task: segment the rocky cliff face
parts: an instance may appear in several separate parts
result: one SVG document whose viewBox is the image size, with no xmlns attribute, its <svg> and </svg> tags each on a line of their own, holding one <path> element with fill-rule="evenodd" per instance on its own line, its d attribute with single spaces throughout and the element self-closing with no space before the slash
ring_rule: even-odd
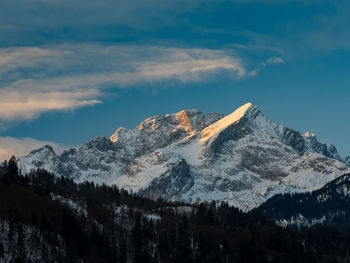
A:
<svg viewBox="0 0 350 263">
<path fill-rule="evenodd" d="M 20 158 L 20 164 L 23 170 L 41 167 L 60 175 L 72 177 L 77 181 L 89 180 L 100 183 L 115 184 L 152 198 L 164 198 L 168 200 L 181 200 L 192 201 L 207 200 L 226 201 L 245 210 L 253 209 L 276 193 L 310 191 L 321 187 L 331 180 L 350 170 L 348 164 L 338 155 L 335 146 L 317 142 L 317 137 L 310 133 L 302 134 L 292 129 L 280 125 L 266 118 L 256 106 L 249 103 L 239 108 L 231 114 L 225 117 L 218 113 L 203 114 L 197 110 L 191 110 L 148 118 L 133 130 L 120 128 L 109 138 L 99 137 L 78 148 L 66 150 L 59 156 L 48 146 L 35 150 L 25 157 Z"/>
</svg>

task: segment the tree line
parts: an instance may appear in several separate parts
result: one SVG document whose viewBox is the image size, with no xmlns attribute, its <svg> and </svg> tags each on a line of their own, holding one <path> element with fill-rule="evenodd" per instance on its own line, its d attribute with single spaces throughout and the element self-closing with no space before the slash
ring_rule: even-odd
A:
<svg viewBox="0 0 350 263">
<path fill-rule="evenodd" d="M 150 200 L 114 186 L 100 185 L 89 182 L 77 183 L 66 177 L 58 177 L 51 173 L 42 169 L 37 169 L 25 174 L 20 173 L 15 157 L 2 164 L 0 171 L 0 229 L 3 237 L 0 244 L 0 261 L 9 262 L 35 262 L 30 254 L 33 250 L 41 262 L 128 262 L 132 263 L 165 262 L 197 263 L 214 262 L 331 262 L 346 262 L 349 249 L 350 234 L 327 228 L 309 229 L 297 232 L 279 227 L 271 220 L 260 214 L 244 213 L 224 202 L 218 204 L 214 202 L 194 204 Z"/>
</svg>

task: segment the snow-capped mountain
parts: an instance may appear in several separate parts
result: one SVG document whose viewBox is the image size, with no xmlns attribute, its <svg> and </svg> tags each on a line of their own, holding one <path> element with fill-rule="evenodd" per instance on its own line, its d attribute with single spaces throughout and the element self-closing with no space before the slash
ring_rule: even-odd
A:
<svg viewBox="0 0 350 263">
<path fill-rule="evenodd" d="M 340 228 L 348 228 L 350 224 L 350 174 L 346 174 L 333 180 L 320 189 L 317 190 L 310 193 L 305 193 L 276 195 L 252 211 L 264 214 L 270 218 L 274 219 L 276 223 L 284 227 L 289 226 L 301 227 L 310 226 L 317 224 L 330 225 Z"/>
<path fill-rule="evenodd" d="M 189 110 L 167 115 L 148 118 L 133 130 L 120 128 L 109 138 L 99 137 L 78 148 L 68 149 L 58 156 L 49 145 L 33 151 L 25 157 L 20 158 L 19 163 L 23 170 L 42 167 L 59 175 L 71 177 L 78 181 L 88 180 L 100 183 L 114 184 L 152 198 L 163 198 L 169 200 L 201 201 L 206 200 L 226 201 L 244 210 L 249 210 L 259 205 L 276 193 L 289 192 L 302 192 L 317 189 L 346 172 L 350 172 L 350 168 L 338 154 L 334 146 L 318 142 L 317 138 L 311 133 L 302 134 L 292 129 L 280 125 L 266 118 L 258 108 L 251 103 L 247 103 L 226 117 L 218 113 L 203 114 L 197 110 Z"/>
<path fill-rule="evenodd" d="M 350 166 L 350 156 L 348 156 L 344 158 L 344 162 L 349 166 Z"/>
</svg>

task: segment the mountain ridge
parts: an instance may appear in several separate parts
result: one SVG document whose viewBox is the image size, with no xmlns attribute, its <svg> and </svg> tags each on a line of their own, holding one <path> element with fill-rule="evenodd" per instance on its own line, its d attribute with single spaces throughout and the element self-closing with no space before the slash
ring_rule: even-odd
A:
<svg viewBox="0 0 350 263">
<path fill-rule="evenodd" d="M 334 146 L 320 143 L 315 136 L 308 133 L 304 134 L 274 122 L 264 116 L 260 109 L 251 103 L 247 103 L 226 117 L 219 113 L 204 114 L 197 110 L 184 110 L 177 113 L 147 118 L 133 130 L 119 128 L 110 138 L 98 137 L 82 146 L 66 150 L 59 156 L 44 147 L 20 158 L 19 163 L 23 170 L 42 167 L 58 175 L 68 176 L 79 182 L 85 180 L 116 185 L 153 198 L 163 198 L 169 200 L 197 201 L 202 200 L 226 201 L 244 210 L 249 210 L 257 206 L 275 194 L 283 192 L 300 192 L 313 190 L 321 187 L 329 181 L 350 170 L 350 168 L 338 154 Z"/>
<path fill-rule="evenodd" d="M 295 227 L 299 228 L 304 227 L 310 227 L 314 225 L 327 225 L 342 229 L 347 229 L 350 225 L 350 174 L 345 174 L 329 182 L 321 188 L 310 193 L 282 194 L 275 195 L 260 206 L 252 211 L 261 214 L 262 214 L 274 220 L 279 225 L 285 227 Z"/>
</svg>

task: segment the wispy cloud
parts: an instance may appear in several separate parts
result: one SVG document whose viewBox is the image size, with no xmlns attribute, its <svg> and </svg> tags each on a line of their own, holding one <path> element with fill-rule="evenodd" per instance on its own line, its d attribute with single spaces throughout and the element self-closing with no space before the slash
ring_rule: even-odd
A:
<svg viewBox="0 0 350 263">
<path fill-rule="evenodd" d="M 270 65 L 280 65 L 285 63 L 284 59 L 283 59 L 280 57 L 269 57 L 264 61 L 259 64 L 258 65 L 256 68 L 248 72 L 248 75 L 251 76 L 256 76 L 259 71 L 263 69 L 262 68 L 266 67 Z"/>
<path fill-rule="evenodd" d="M 55 151 L 60 152 L 61 152 L 63 148 L 59 145 L 55 143 L 47 141 L 41 141 L 31 138 L 22 138 L 4 137 L 0 137 L 0 162 L 7 160 L 13 155 L 17 157 L 24 156 L 28 154 L 31 151 L 45 145 L 51 145 L 54 149 Z"/>
<path fill-rule="evenodd" d="M 244 77 L 246 72 L 242 60 L 238 56 L 223 50 L 193 49 L 181 49 L 174 48 L 170 49 L 163 49 L 161 56 L 156 58 L 134 63 L 138 77 L 138 80 L 147 79 L 155 79 L 159 80 L 165 78 L 177 78 L 183 81 L 199 81 L 205 79 L 205 73 L 226 70 L 234 72 L 236 77 Z"/>
<path fill-rule="evenodd" d="M 277 47 L 280 54 L 291 59 L 304 59 L 314 55 L 320 56 L 325 54 L 325 52 L 333 52 L 341 50 L 346 51 L 350 51 L 350 20 L 347 18 L 350 11 L 350 2 L 345 0 L 333 1 L 326 0 L 320 1 L 316 1 L 310 0 L 303 3 L 296 1 L 302 8 L 307 7 L 309 8 L 299 10 L 306 13 L 300 17 L 298 13 L 294 13 L 287 21 L 282 22 L 276 26 L 275 30 L 265 33 L 254 31 L 241 31 L 239 34 L 250 40 L 248 41 L 257 45 Z M 275 1 L 270 3 L 276 4 Z M 293 1 L 288 2 L 293 3 Z"/>
<path fill-rule="evenodd" d="M 319 50 L 320 51 L 350 50 L 350 22 L 349 18 L 350 6 L 350 1 L 339 0 L 341 1 L 333 1 L 329 4 L 327 9 L 323 9 L 326 11 L 317 14 L 311 17 L 306 26 L 304 26 L 298 29 L 298 34 L 302 36 L 305 44 L 310 48 Z"/>
<path fill-rule="evenodd" d="M 186 82 L 198 82 L 206 80 L 209 75 L 226 72 L 233 78 L 243 78 L 246 74 L 246 68 L 241 58 L 229 50 L 193 49 L 144 46 L 130 46 L 116 45 L 112 46 L 92 45 L 66 45 L 57 47 L 35 48 L 22 47 L 18 48 L 6 48 L 0 49 L 0 79 L 1 83 L 0 90 L 0 122 L 16 120 L 28 120 L 38 117 L 41 113 L 52 111 L 72 110 L 81 107 L 94 105 L 100 103 L 105 90 L 113 88 L 125 88 L 136 85 L 141 86 L 148 83 L 163 82 L 170 79 Z"/>
<path fill-rule="evenodd" d="M 276 65 L 283 64 L 285 63 L 283 59 L 279 57 L 272 57 L 268 58 L 265 62 L 262 63 L 263 66 L 271 65 L 270 64 Z"/>
<path fill-rule="evenodd" d="M 10 120 L 25 120 L 34 118 L 44 112 L 56 110 L 70 110 L 81 107 L 94 105 L 102 102 L 95 99 L 90 99 L 94 95 L 97 95 L 95 91 L 91 90 L 83 91 L 62 92 L 58 91 L 46 92 L 37 92 L 33 91 L 32 93 L 28 92 L 17 91 L 16 89 L 7 89 L 1 90 L 0 88 L 0 103 L 1 107 L 0 114 L 0 119 L 9 121 Z"/>
</svg>

